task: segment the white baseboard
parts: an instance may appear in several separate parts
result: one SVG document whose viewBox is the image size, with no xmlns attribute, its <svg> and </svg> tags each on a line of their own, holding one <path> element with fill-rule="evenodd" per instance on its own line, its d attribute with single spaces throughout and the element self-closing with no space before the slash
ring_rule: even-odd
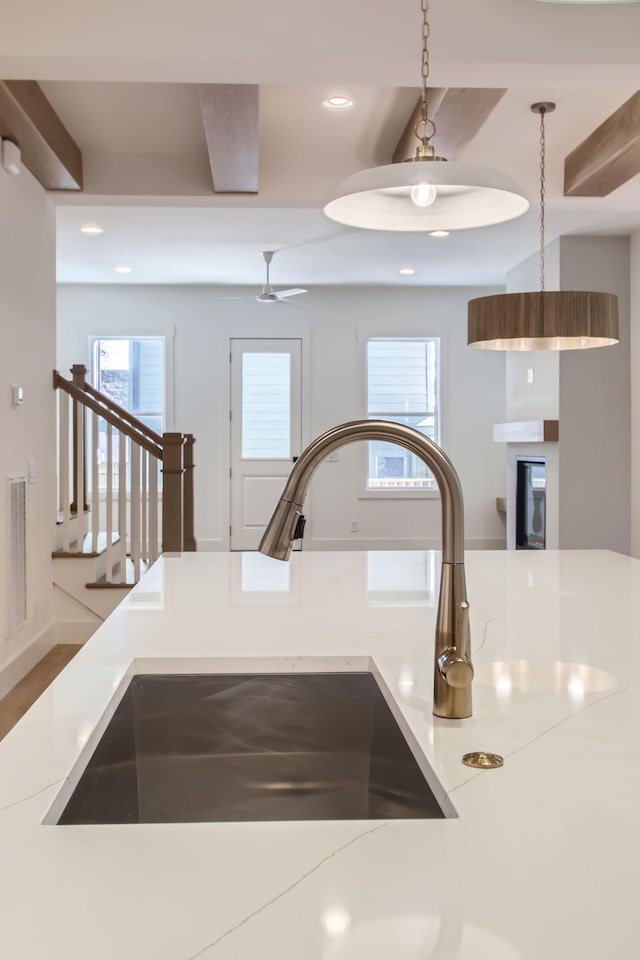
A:
<svg viewBox="0 0 640 960">
<path fill-rule="evenodd" d="M 228 550 L 228 546 L 227 542 L 220 539 L 198 539 L 196 544 L 197 548 L 197 552 L 215 552 L 226 551 Z"/>
<path fill-rule="evenodd" d="M 7 664 L 0 669 L 0 698 L 4 697 L 16 684 L 20 682 L 39 661 L 56 645 L 54 625 L 49 625 L 23 650 Z"/>
<path fill-rule="evenodd" d="M 431 538 L 422 539 L 400 539 L 396 540 L 386 539 L 381 540 L 355 539 L 316 539 L 303 541 L 303 550 L 332 551 L 345 551 L 412 550 L 441 550 L 441 539 Z M 504 538 L 477 538 L 465 540 L 465 550 L 506 550 L 506 542 Z"/>
</svg>

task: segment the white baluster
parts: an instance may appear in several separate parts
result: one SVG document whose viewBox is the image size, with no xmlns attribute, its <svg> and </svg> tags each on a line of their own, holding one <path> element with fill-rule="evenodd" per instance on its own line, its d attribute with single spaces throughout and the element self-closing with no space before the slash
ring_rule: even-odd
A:
<svg viewBox="0 0 640 960">
<path fill-rule="evenodd" d="M 109 583 L 113 582 L 114 550 L 113 545 L 113 452 L 112 448 L 113 440 L 113 428 L 111 423 L 106 423 L 106 534 L 107 538 L 106 559 L 106 581 Z"/>
<path fill-rule="evenodd" d="M 141 556 L 143 561 L 148 564 L 149 560 L 148 525 L 148 480 L 149 458 L 148 453 L 143 447 L 140 452 L 141 458 Z"/>
<path fill-rule="evenodd" d="M 70 492 L 70 472 L 69 468 L 70 448 L 69 439 L 70 431 L 69 396 L 60 389 L 59 394 L 59 462 L 60 484 L 60 511 L 62 515 L 62 549 L 66 551 L 70 550 L 70 505 L 71 501 Z"/>
<path fill-rule="evenodd" d="M 83 405 L 77 402 L 77 434 L 76 439 L 77 461 L 77 496 L 76 509 L 78 517 L 78 542 L 80 546 L 85 532 L 86 532 L 85 526 L 86 522 L 85 511 L 86 496 L 85 489 L 85 410 Z"/>
<path fill-rule="evenodd" d="M 98 453 L 99 429 L 98 415 L 94 412 L 91 417 L 91 446 L 92 452 L 90 477 L 92 520 L 91 524 L 92 536 L 92 549 L 95 551 L 99 550 L 98 543 L 100 528 L 99 474 Z"/>
<path fill-rule="evenodd" d="M 132 441 L 131 446 L 131 492 L 130 496 L 131 524 L 130 551 L 133 564 L 135 583 L 140 579 L 140 447 Z"/>
<path fill-rule="evenodd" d="M 120 579 L 124 581 L 126 577 L 127 537 L 127 485 L 126 481 L 127 473 L 126 465 L 127 455 L 127 438 L 121 430 L 119 433 L 119 472 L 118 495 L 118 529 L 120 538 L 119 545 L 119 553 Z"/>
<path fill-rule="evenodd" d="M 151 565 L 157 559 L 159 554 L 158 543 L 158 474 L 160 463 L 155 456 L 151 456 L 149 460 L 149 539 L 150 543 L 149 556 L 149 561 Z"/>
</svg>

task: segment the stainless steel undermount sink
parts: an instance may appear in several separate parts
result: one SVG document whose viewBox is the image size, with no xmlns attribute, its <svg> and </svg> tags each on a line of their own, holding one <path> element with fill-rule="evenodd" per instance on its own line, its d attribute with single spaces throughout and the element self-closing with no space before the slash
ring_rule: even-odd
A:
<svg viewBox="0 0 640 960">
<path fill-rule="evenodd" d="M 441 818 L 445 816 L 371 673 L 339 673 L 134 675 L 58 822 L 70 824 L 416 818 Z"/>
</svg>

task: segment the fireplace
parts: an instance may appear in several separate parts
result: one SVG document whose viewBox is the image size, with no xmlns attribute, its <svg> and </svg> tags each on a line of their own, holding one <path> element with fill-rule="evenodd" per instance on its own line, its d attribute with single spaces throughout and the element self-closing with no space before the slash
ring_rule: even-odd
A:
<svg viewBox="0 0 640 960">
<path fill-rule="evenodd" d="M 546 542 L 546 460 L 542 458 L 531 458 L 517 457 L 516 462 L 516 549 L 545 549 Z"/>
</svg>

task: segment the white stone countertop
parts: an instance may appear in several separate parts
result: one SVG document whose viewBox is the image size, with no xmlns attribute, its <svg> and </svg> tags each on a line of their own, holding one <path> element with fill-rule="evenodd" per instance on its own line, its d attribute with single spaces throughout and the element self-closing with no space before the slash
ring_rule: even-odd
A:
<svg viewBox="0 0 640 960">
<path fill-rule="evenodd" d="M 298 553 L 288 565 L 253 554 L 193 554 L 159 561 L 0 745 L 0 958 L 6 960 L 392 960 L 638 960 L 640 929 L 636 922 L 640 875 L 640 561 L 601 551 L 469 552 L 466 556 L 474 665 L 474 717 L 461 721 L 436 720 L 431 714 L 433 641 L 439 558 L 435 553 Z M 42 823 L 78 777 L 131 675 L 136 672 L 301 671 L 334 665 L 358 670 L 371 662 L 391 691 L 401 723 L 415 738 L 458 813 L 458 818 L 436 820 L 56 826 Z M 462 765 L 461 756 L 472 749 L 502 753 L 504 768 L 480 773 Z"/>
</svg>

